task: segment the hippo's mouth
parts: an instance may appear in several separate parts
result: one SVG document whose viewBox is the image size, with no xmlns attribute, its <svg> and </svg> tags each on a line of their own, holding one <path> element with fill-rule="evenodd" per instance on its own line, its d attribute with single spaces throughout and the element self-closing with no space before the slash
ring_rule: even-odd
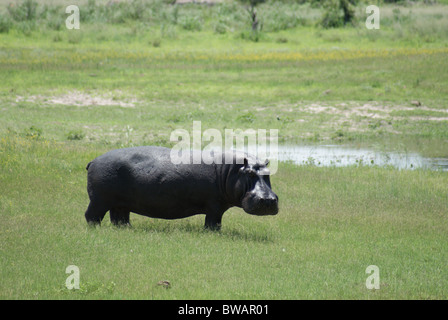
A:
<svg viewBox="0 0 448 320">
<path fill-rule="evenodd" d="M 265 198 L 261 198 L 257 196 L 252 196 L 248 195 L 242 199 L 242 207 L 244 211 L 250 214 L 255 215 L 261 216 L 268 215 L 275 215 L 279 212 L 278 203 L 278 198 L 274 193 L 274 196 L 267 197 Z"/>
</svg>

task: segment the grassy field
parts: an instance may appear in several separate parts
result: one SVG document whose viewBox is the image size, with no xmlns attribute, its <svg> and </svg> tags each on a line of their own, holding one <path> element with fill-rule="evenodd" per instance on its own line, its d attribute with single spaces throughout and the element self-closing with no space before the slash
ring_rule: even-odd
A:
<svg viewBox="0 0 448 320">
<path fill-rule="evenodd" d="M 65 8 L 49 9 L 31 22 L 2 18 L 9 30 L 0 34 L 0 299 L 448 299 L 447 251 L 448 172 L 357 166 L 340 168 L 282 163 L 271 181 L 280 201 L 280 214 L 269 218 L 246 215 L 241 209 L 232 209 L 224 215 L 222 232 L 203 231 L 203 215 L 175 221 L 155 220 L 131 214 L 132 228 L 113 228 L 107 215 L 101 227 L 88 228 L 83 215 L 88 203 L 85 165 L 95 157 L 114 148 L 141 145 L 173 146 L 168 137 L 176 127 L 191 131 L 193 121 L 202 120 L 202 128 L 278 129 L 280 142 L 306 144 L 344 144 L 414 152 L 433 157 L 448 157 L 448 11 L 446 5 L 383 6 L 380 31 L 364 29 L 362 7 L 358 8 L 357 24 L 337 29 L 324 29 L 316 25 L 322 10 L 308 5 L 287 4 L 275 6 L 270 2 L 259 9 L 265 27 L 254 40 L 243 22 L 241 8 L 232 3 L 213 6 L 161 6 L 159 11 L 153 10 L 149 20 L 130 19 L 124 11 L 100 15 L 80 5 L 80 9 L 96 19 L 81 21 L 81 30 L 67 30 L 62 22 L 52 20 Z M 67 290 L 65 268 L 71 264 L 80 267 L 80 290 Z M 369 290 L 365 286 L 368 265 L 379 266 L 381 289 Z M 5 1 L 0 1 L 2 17 L 9 17 Z M 161 280 L 170 280 L 170 290 L 156 284 Z M 285 12 L 292 12 L 295 18 L 285 19 Z"/>
<path fill-rule="evenodd" d="M 283 164 L 271 181 L 281 201 L 281 210 L 278 216 L 264 218 L 246 215 L 238 208 L 224 214 L 222 231 L 218 233 L 203 231 L 203 216 L 175 221 L 156 220 L 132 215 L 133 228 L 115 228 L 107 220 L 97 229 L 88 228 L 82 214 L 87 204 L 85 188 L 85 163 L 102 151 L 76 144 L 32 140 L 18 137 L 4 137 L 1 141 L 2 152 L 1 195 L 1 250 L 2 258 L 1 297 L 11 299 L 92 299 L 172 299 L 334 299 L 434 299 L 447 298 L 445 273 L 447 256 L 446 225 L 447 200 L 446 187 L 448 178 L 445 172 L 419 171 L 398 171 L 393 169 L 361 167 L 351 168 L 318 168 L 311 166 L 299 167 Z M 70 291 L 65 288 L 65 267 L 76 264 L 80 269 L 81 289 Z M 381 289 L 370 291 L 365 288 L 366 268 L 369 264 L 380 267 Z M 172 287 L 167 290 L 156 285 L 161 280 L 170 280 Z"/>
</svg>

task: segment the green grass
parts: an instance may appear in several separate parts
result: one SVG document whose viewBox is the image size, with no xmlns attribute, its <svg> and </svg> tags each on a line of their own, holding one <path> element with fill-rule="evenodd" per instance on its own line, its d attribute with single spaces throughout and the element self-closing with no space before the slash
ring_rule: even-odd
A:
<svg viewBox="0 0 448 320">
<path fill-rule="evenodd" d="M 12 59 L 24 55 L 16 64 L 0 61 L 5 80 L 0 92 L 3 101 L 0 131 L 5 132 L 9 129 L 18 132 L 23 132 L 34 126 L 41 129 L 46 138 L 65 140 L 74 129 L 83 141 L 123 145 L 156 144 L 169 145 L 169 133 L 178 127 L 191 131 L 192 121 L 200 119 L 204 129 L 209 128 L 277 128 L 282 141 L 308 142 L 318 136 L 317 142 L 327 141 L 372 143 L 378 140 L 403 139 L 425 140 L 436 139 L 439 143 L 438 152 L 441 157 L 448 152 L 446 116 L 448 74 L 438 71 L 447 65 L 447 54 L 427 51 L 389 55 L 386 51 L 366 51 L 379 56 L 355 58 L 364 52 L 346 51 L 356 57 L 341 58 L 338 51 L 326 50 L 315 53 L 303 53 L 303 59 L 294 59 L 299 53 L 291 53 L 292 57 L 278 53 L 266 53 L 262 61 L 248 61 L 243 59 L 262 55 L 265 51 L 241 55 L 224 52 L 191 54 L 184 59 L 177 53 L 170 51 L 161 56 L 150 49 L 132 50 L 118 49 L 114 51 L 88 48 L 68 50 L 49 47 L 45 50 L 9 49 L 2 51 Z M 107 105 L 80 105 L 76 99 L 82 92 L 92 101 L 97 98 L 107 98 Z M 381 118 L 372 123 L 370 112 L 355 109 L 370 104 Z M 411 104 L 411 100 L 420 100 L 428 110 L 424 111 Z M 67 98 L 65 104 L 55 104 L 51 100 Z M 427 116 L 437 117 L 436 121 L 428 120 Z M 378 105 L 387 109 L 378 112 Z M 337 130 L 343 133 L 334 139 Z M 327 108 L 321 110 L 313 104 Z"/>
<path fill-rule="evenodd" d="M 101 228 L 88 228 L 83 215 L 88 203 L 85 165 L 95 157 L 111 149 L 137 145 L 173 146 L 168 137 L 178 127 L 191 132 L 193 121 L 201 120 L 203 129 L 252 128 L 278 129 L 281 143 L 351 144 L 385 150 L 415 151 L 430 157 L 448 157 L 448 75 L 447 6 L 382 6 L 381 29 L 370 33 L 363 26 L 363 13 L 359 11 L 356 26 L 326 30 L 316 26 L 322 11 L 317 8 L 288 4 L 276 7 L 269 3 L 259 8 L 270 18 L 254 43 L 233 4 L 211 6 L 181 6 L 177 25 L 173 6 L 151 11 L 152 25 L 139 20 L 120 20 L 121 11 L 112 16 L 105 14 L 82 22 L 79 32 L 59 28 L 52 18 L 58 11 L 47 11 L 48 16 L 38 18 L 33 22 L 13 21 L 8 32 L 0 33 L 0 240 L 0 299 L 425 299 L 447 299 L 447 172 L 370 167 L 325 168 L 281 163 L 271 182 L 280 199 L 280 213 L 274 217 L 256 217 L 245 214 L 241 209 L 232 209 L 224 215 L 222 232 L 203 231 L 203 215 L 170 222 L 131 215 L 132 228 L 115 228 L 106 218 Z M 80 267 L 81 290 L 67 290 L 65 268 L 71 264 Z M 374 264 L 380 268 L 381 290 L 366 290 L 366 267 Z M 204 23 L 196 30 L 194 21 L 183 20 L 189 13 Z M 170 290 L 156 284 L 161 280 L 170 280 Z M 298 21 L 285 19 L 285 12 L 294 13 Z"/>
<path fill-rule="evenodd" d="M 447 175 L 442 172 L 420 171 L 398 171 L 393 169 L 360 167 L 340 168 L 322 168 L 282 164 L 271 182 L 280 198 L 280 214 L 274 217 L 258 217 L 247 215 L 240 209 L 233 209 L 224 215 L 222 231 L 218 233 L 203 231 L 203 215 L 176 221 L 158 220 L 132 215 L 133 228 L 116 228 L 111 225 L 107 217 L 100 228 L 88 228 L 82 215 L 88 202 L 85 186 L 85 163 L 105 150 L 69 143 L 58 143 L 11 135 L 1 139 L 1 173 L 0 206 L 2 214 L 1 234 L 2 276 L 0 293 L 3 299 L 293 299 L 301 298 L 308 299 L 447 299 L 445 276 L 447 255 L 446 194 Z M 68 291 L 65 287 L 65 267 L 76 264 L 80 269 L 81 290 Z M 372 291 L 365 289 L 366 267 L 373 264 L 380 268 L 380 290 Z M 167 290 L 157 285 L 159 280 L 170 280 L 171 288 Z"/>
</svg>

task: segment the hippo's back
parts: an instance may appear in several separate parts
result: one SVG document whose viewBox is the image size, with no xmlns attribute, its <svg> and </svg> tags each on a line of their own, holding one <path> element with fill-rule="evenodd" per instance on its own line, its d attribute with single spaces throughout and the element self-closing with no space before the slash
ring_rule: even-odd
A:
<svg viewBox="0 0 448 320">
<path fill-rule="evenodd" d="M 211 200 L 217 196 L 217 188 L 215 171 L 213 166 L 201 164 L 173 164 L 170 157 L 171 149 L 161 147 L 145 146 L 113 150 L 102 155 L 93 160 L 88 166 L 88 192 L 91 199 L 99 200 L 111 207 L 123 207 L 130 211 L 153 217 L 176 218 L 183 215 L 187 216 L 202 211 L 204 202 L 207 198 Z M 184 212 L 187 207 L 189 212 Z"/>
<path fill-rule="evenodd" d="M 142 146 L 138 147 L 134 147 L 121 149 L 112 150 L 98 157 L 89 163 L 86 169 L 89 170 L 90 166 L 96 163 L 102 166 L 109 165 L 126 164 L 130 165 L 137 164 L 143 161 L 169 161 L 170 153 L 170 149 L 162 147 L 152 146 Z"/>
<path fill-rule="evenodd" d="M 136 147 L 112 150 L 96 158 L 87 165 L 88 175 L 88 192 L 90 197 L 115 198 L 122 198 L 133 192 L 137 184 L 145 183 L 150 184 L 149 179 L 157 179 L 156 175 L 162 173 L 170 163 L 169 158 L 170 149 L 161 147 L 147 146 Z"/>
</svg>

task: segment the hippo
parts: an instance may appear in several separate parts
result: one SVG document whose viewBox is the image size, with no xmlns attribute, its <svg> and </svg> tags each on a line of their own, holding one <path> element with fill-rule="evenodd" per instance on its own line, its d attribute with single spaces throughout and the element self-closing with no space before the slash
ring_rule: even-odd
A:
<svg viewBox="0 0 448 320">
<path fill-rule="evenodd" d="M 197 163 L 172 163 L 171 158 L 171 149 L 153 146 L 142 146 L 112 150 L 96 158 L 87 165 L 87 189 L 90 201 L 84 216 L 89 224 L 100 224 L 107 211 L 110 211 L 111 223 L 115 225 L 130 225 L 130 212 L 154 218 L 171 219 L 183 218 L 198 214 L 205 214 L 205 229 L 220 230 L 222 217 L 225 211 L 232 207 L 239 207 L 249 214 L 261 216 L 278 214 L 278 196 L 272 191 L 267 160 L 263 162 L 251 155 L 242 152 L 230 151 L 215 154 L 214 159 L 221 160 L 210 163 L 201 160 Z"/>
</svg>

